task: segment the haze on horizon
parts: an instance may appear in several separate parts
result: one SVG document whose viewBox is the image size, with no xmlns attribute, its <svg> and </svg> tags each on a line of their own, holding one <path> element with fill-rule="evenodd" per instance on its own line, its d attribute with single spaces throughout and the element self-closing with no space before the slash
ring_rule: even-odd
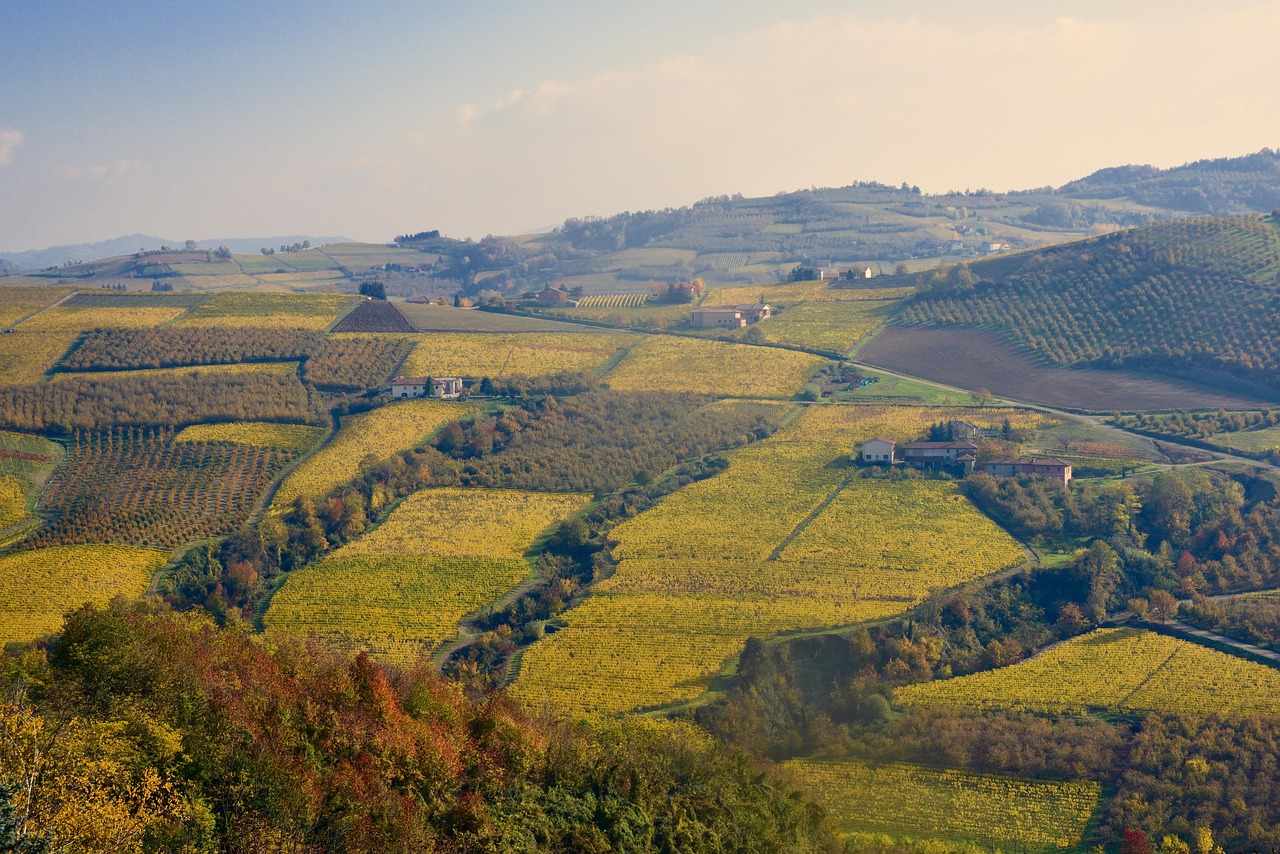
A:
<svg viewBox="0 0 1280 854">
<path fill-rule="evenodd" d="M 0 40 L 0 250 L 18 251 L 142 232 L 184 237 L 312 233 L 383 242 L 398 233 L 435 228 L 455 237 L 522 232 L 578 216 L 681 205 L 714 194 L 756 195 L 865 180 L 915 183 L 927 192 L 983 187 L 1000 190 L 1057 185 L 1107 166 L 1142 162 L 1164 167 L 1280 146 L 1280 94 L 1270 65 L 1280 34 L 1280 6 L 1247 0 L 1053 4 L 1051 8 L 1002 0 L 975 9 L 942 2 L 796 0 L 784 9 L 763 0 L 603 4 L 564 0 L 541 3 L 278 2 L 268 7 L 240 0 L 207 3 L 197 15 L 151 0 L 116 5 L 52 1 L 9 8 Z"/>
</svg>

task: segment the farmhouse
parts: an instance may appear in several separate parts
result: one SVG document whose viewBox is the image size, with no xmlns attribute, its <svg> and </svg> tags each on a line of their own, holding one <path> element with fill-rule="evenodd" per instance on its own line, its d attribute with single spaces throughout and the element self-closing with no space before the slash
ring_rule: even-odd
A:
<svg viewBox="0 0 1280 854">
<path fill-rule="evenodd" d="M 540 291 L 534 300 L 540 305 L 557 306 L 571 305 L 573 301 L 565 291 L 551 287 L 547 287 Z"/>
<path fill-rule="evenodd" d="M 863 442 L 860 459 L 864 463 L 879 463 L 890 464 L 894 463 L 895 440 L 880 437 Z"/>
<path fill-rule="evenodd" d="M 992 460 L 982 466 L 983 471 L 994 476 L 1009 477 L 1025 474 L 1040 476 L 1060 480 L 1065 484 L 1069 482 L 1072 476 L 1072 465 L 1066 461 L 1056 458 L 1009 459 Z"/>
<path fill-rule="evenodd" d="M 917 441 L 905 445 L 900 449 L 902 460 L 909 466 L 935 468 L 958 466 L 967 474 L 972 471 L 976 458 L 977 447 L 974 443 L 965 441 L 939 442 Z"/>
<path fill-rule="evenodd" d="M 459 377 L 440 377 L 430 379 L 430 396 L 434 398 L 453 399 L 460 397 L 464 389 L 462 381 Z"/>
<path fill-rule="evenodd" d="M 772 308 L 769 304 L 760 303 L 758 304 L 747 304 L 734 306 L 733 308 L 738 311 L 747 323 L 754 323 L 772 316 Z"/>
<path fill-rule="evenodd" d="M 870 279 L 874 277 L 874 270 L 868 266 L 859 265 L 842 271 L 838 277 L 842 280 Z"/>
<path fill-rule="evenodd" d="M 741 328 L 746 326 L 748 322 L 737 308 L 725 308 L 696 309 L 690 313 L 691 323 L 695 328 Z"/>
<path fill-rule="evenodd" d="M 391 381 L 391 392 L 393 398 L 416 398 L 424 396 L 428 379 L 423 377 L 396 376 Z"/>
</svg>

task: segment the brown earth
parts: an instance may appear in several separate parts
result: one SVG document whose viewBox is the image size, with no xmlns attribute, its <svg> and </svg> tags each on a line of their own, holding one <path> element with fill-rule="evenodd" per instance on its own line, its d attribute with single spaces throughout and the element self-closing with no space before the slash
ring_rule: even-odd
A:
<svg viewBox="0 0 1280 854">
<path fill-rule="evenodd" d="M 1002 338 L 984 330 L 955 328 L 887 327 L 856 353 L 858 362 L 965 389 L 986 388 L 997 396 L 1063 408 L 1096 412 L 1207 408 L 1248 408 L 1272 401 L 1167 377 L 1122 370 L 1070 369 L 1043 366 Z"/>
</svg>

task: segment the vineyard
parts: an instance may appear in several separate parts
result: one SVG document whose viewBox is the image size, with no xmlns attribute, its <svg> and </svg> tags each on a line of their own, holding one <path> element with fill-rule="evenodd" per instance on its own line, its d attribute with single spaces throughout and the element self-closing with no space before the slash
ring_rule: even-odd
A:
<svg viewBox="0 0 1280 854">
<path fill-rule="evenodd" d="M 532 333 L 498 334 L 457 333 L 425 335 L 405 360 L 402 370 L 406 375 L 479 377 L 539 376 L 568 371 L 591 370 L 597 368 L 634 341 L 634 336 L 623 334 Z"/>
<path fill-rule="evenodd" d="M 529 566 L 522 556 L 540 531 L 584 508 L 590 497 L 581 495 L 553 495 L 501 490 L 436 489 L 419 492 L 404 500 L 377 529 L 332 554 L 320 563 L 295 572 L 273 599 L 265 621 L 273 629 L 313 633 L 344 649 L 365 649 L 384 659 L 411 663 L 434 645 L 453 637 L 463 616 L 491 602 L 529 576 Z"/>
<path fill-rule="evenodd" d="M 587 295 L 578 300 L 578 308 L 632 308 L 644 306 L 650 299 L 650 293 L 632 293 L 627 294 Z"/>
<path fill-rule="evenodd" d="M 244 521 L 269 484 L 299 452 L 229 443 L 177 442 L 172 431 L 133 428 L 91 433 L 78 431 L 73 437 L 67 456 L 41 496 L 40 510 L 55 517 L 32 536 L 29 544 L 37 546 L 112 542 L 169 548 L 200 539 L 226 533 Z"/>
<path fill-rule="evenodd" d="M 632 349 L 603 379 L 613 388 L 626 391 L 681 391 L 733 397 L 791 398 L 823 363 L 821 357 L 799 352 L 697 339 L 660 336 L 649 336 Z"/>
<path fill-rule="evenodd" d="M 1193 219 L 1163 223 L 1082 243 L 973 264 L 974 287 L 940 282 L 902 313 L 903 323 L 982 327 L 1008 331 L 1021 344 L 1061 366 L 1090 362 L 1111 366 L 1163 363 L 1228 371 L 1245 378 L 1273 385 L 1280 365 L 1280 336 L 1273 321 L 1280 299 L 1273 284 L 1280 267 L 1280 228 L 1273 219 L 1237 217 L 1225 220 Z"/>
<path fill-rule="evenodd" d="M 232 422 L 226 423 L 192 425 L 179 432 L 174 438 L 174 442 L 211 443 L 228 443 L 267 448 L 276 448 L 288 451 L 305 452 L 316 446 L 327 434 L 326 429 L 302 425 L 261 422 Z"/>
<path fill-rule="evenodd" d="M 948 680 L 912 685 L 895 690 L 895 702 L 906 705 L 948 705 L 984 709 L 1019 709 L 1042 712 L 1080 711 L 1094 709 L 1142 712 L 1159 711 L 1225 715 L 1280 714 L 1280 671 L 1155 632 L 1127 629 L 1101 629 L 1059 645 L 1031 659 L 1011 666 Z"/>
<path fill-rule="evenodd" d="M 470 407 L 457 403 L 428 400 L 406 400 L 346 418 L 337 434 L 331 442 L 292 471 L 282 483 L 274 498 L 272 506 L 279 509 L 287 508 L 298 496 L 321 497 L 332 489 L 356 477 L 365 466 L 385 459 L 419 444 L 445 424 L 462 417 L 471 411 Z"/>
<path fill-rule="evenodd" d="M 332 323 L 340 312 L 355 302 L 359 297 L 339 294 L 309 294 L 250 292 L 237 291 L 216 294 L 203 302 L 174 325 L 181 327 L 261 327 L 277 329 L 298 329 L 323 330 Z"/>
<path fill-rule="evenodd" d="M 120 328 L 98 329 L 89 332 L 80 344 L 63 359 L 59 367 L 62 371 L 96 371 L 275 361 L 299 361 L 320 345 L 323 339 L 319 334 L 307 330 L 197 328 L 132 329 Z"/>
<path fill-rule="evenodd" d="M 777 285 L 714 288 L 708 291 L 700 307 L 716 307 L 763 302 L 778 306 L 788 306 L 807 301 L 900 301 L 913 295 L 916 289 L 912 287 L 874 288 L 835 288 L 827 281 L 803 281 Z"/>
<path fill-rule="evenodd" d="M 321 389 L 330 390 L 352 391 L 376 388 L 387 383 L 415 346 L 411 339 L 355 335 L 329 338 L 313 352 L 304 364 L 302 376 L 305 381 Z"/>
<path fill-rule="evenodd" d="M 173 320 L 184 314 L 187 309 L 180 307 L 160 307 L 142 306 L 115 308 L 93 307 L 77 307 L 64 304 L 48 309 L 23 322 L 18 328 L 27 332 L 79 332 L 108 327 L 124 327 L 137 328 L 154 327 Z"/>
<path fill-rule="evenodd" d="M 760 336 L 766 342 L 811 348 L 837 354 L 847 353 L 859 340 L 888 319 L 898 302 L 861 300 L 857 301 L 806 301 L 782 311 L 768 320 L 749 327 L 747 331 Z"/>
<path fill-rule="evenodd" d="M 29 484 L 16 476 L 8 474 L 0 474 L 0 531 L 24 521 L 28 518 L 26 502 Z"/>
<path fill-rule="evenodd" d="M 153 573 L 165 563 L 167 555 L 163 552 L 120 545 L 73 545 L 39 549 L 0 556 L 0 588 L 6 592 L 0 598 L 0 645 L 14 641 L 28 641 L 57 630 L 66 611 L 89 601 L 101 607 L 115 596 L 137 597 L 144 592 Z"/>
<path fill-rule="evenodd" d="M 21 327 L 16 332 L 0 335 L 0 385 L 15 385 L 40 382 L 75 341 L 76 332 L 26 332 Z"/>
<path fill-rule="evenodd" d="M 54 303 L 68 295 L 70 290 L 66 288 L 34 287 L 3 287 L 0 291 L 0 328 L 9 328 L 22 319 Z"/>
<path fill-rule="evenodd" d="M 112 383 L 128 379 L 157 380 L 170 380 L 191 379 L 204 376 L 241 377 L 254 375 L 287 378 L 295 378 L 299 368 L 299 362 L 246 362 L 226 364 L 214 364 L 168 368 L 153 368 L 100 371 L 60 372 L 52 374 L 50 382 L 57 384 L 73 381 L 80 384 L 91 383 Z"/>
<path fill-rule="evenodd" d="M 1001 570 L 1023 560 L 1021 548 L 947 483 L 934 481 L 886 481 L 863 479 L 844 462 L 855 443 L 892 427 L 913 436 L 948 410 L 868 407 L 811 407 L 798 422 L 765 441 L 731 452 L 727 471 L 677 491 L 650 510 L 620 524 L 611 533 L 620 564 L 615 575 L 595 586 L 592 596 L 564 616 L 568 625 L 524 652 L 517 693 L 586 712 L 614 712 L 696 699 L 727 657 L 737 652 L 746 638 L 794 629 L 841 625 L 900 612 L 932 591 Z M 984 410 L 968 417 L 981 423 L 1004 417 L 1010 410 Z"/>
<path fill-rule="evenodd" d="M 1078 847 L 1101 796 L 1101 786 L 1091 781 L 1046 782 L 901 764 L 872 765 L 851 761 L 794 760 L 785 764 L 846 831 L 885 833 L 913 838 L 940 838 L 1028 852 L 1053 851 Z"/>
</svg>

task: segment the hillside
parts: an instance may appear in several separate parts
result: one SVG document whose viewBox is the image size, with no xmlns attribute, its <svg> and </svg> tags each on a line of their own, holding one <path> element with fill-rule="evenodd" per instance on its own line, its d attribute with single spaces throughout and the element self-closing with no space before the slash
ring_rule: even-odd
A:
<svg viewBox="0 0 1280 854">
<path fill-rule="evenodd" d="M 1204 380 L 1223 374 L 1238 382 L 1280 390 L 1280 340 L 1276 335 L 1276 320 L 1280 307 L 1280 221 L 1275 217 L 1239 216 L 1226 219 L 1198 218 L 1163 223 L 1067 245 L 986 261 L 914 278 L 921 289 L 916 299 L 901 311 L 900 324 L 942 327 L 977 327 L 998 331 L 1053 365 L 1147 368 L 1179 372 Z"/>
<path fill-rule="evenodd" d="M 1126 166 L 1104 169 L 1058 188 L 1062 196 L 1073 199 L 1095 199 L 1122 198 L 1135 203 L 1178 210 L 1188 213 L 1224 216 L 1251 211 L 1264 212 L 1280 207 L 1280 152 L 1264 148 L 1255 154 L 1233 158 L 1206 159 L 1162 171 L 1150 166 Z"/>
</svg>

